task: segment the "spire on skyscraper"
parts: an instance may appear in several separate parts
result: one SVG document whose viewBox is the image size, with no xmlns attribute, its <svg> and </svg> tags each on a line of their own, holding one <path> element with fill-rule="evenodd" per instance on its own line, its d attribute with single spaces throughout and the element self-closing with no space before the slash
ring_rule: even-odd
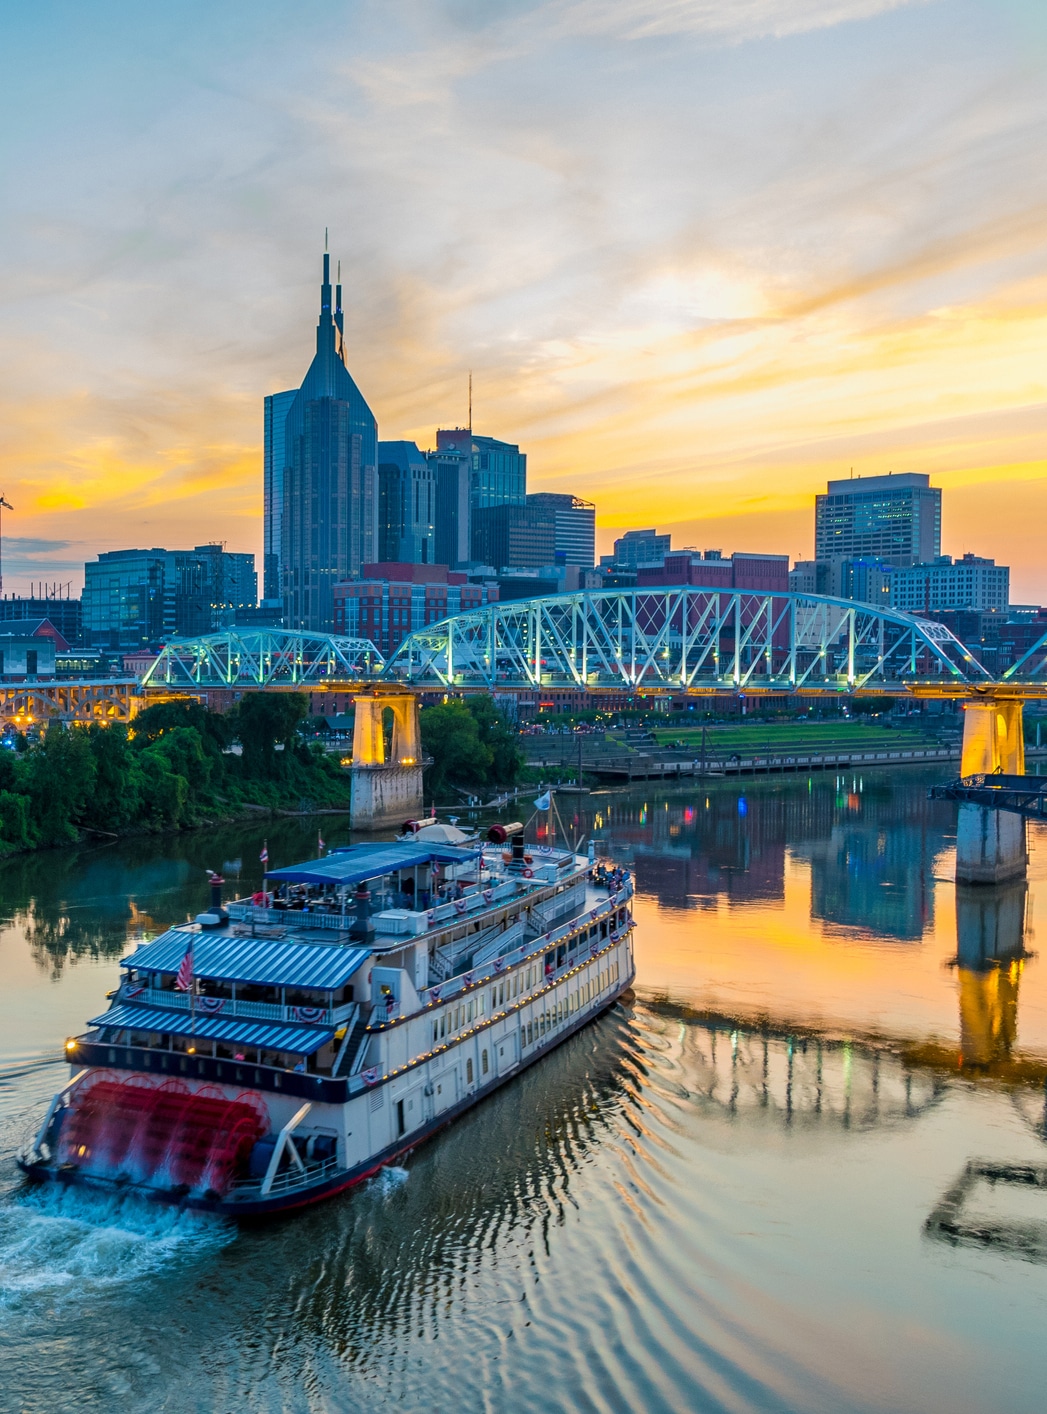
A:
<svg viewBox="0 0 1047 1414">
<path fill-rule="evenodd" d="M 335 322 L 340 332 L 343 331 L 342 292 L 340 269 L 340 259 L 337 264 L 337 272 L 335 294 Z"/>
</svg>

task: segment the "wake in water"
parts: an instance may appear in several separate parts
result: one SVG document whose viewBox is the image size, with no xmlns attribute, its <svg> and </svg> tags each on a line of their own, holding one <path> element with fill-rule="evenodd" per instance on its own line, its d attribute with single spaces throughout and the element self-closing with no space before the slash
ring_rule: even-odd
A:
<svg viewBox="0 0 1047 1414">
<path fill-rule="evenodd" d="M 81 1188 L 46 1185 L 17 1195 L 0 1204 L 0 1310 L 37 1295 L 59 1300 L 65 1290 L 82 1298 L 86 1290 L 127 1284 L 202 1251 L 219 1250 L 236 1238 L 233 1226 L 203 1215 L 155 1205 L 132 1196 L 108 1195 Z"/>
<path fill-rule="evenodd" d="M 401 1189 L 409 1177 L 409 1171 L 404 1168 L 390 1165 L 380 1169 L 369 1182 L 368 1186 L 371 1191 L 383 1198 L 389 1197 Z"/>
</svg>

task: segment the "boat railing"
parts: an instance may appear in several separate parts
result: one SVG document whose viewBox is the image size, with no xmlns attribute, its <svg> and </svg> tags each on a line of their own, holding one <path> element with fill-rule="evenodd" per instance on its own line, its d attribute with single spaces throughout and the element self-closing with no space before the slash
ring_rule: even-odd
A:
<svg viewBox="0 0 1047 1414">
<path fill-rule="evenodd" d="M 314 1186 L 334 1174 L 339 1168 L 337 1157 L 332 1157 L 319 1162 L 305 1162 L 302 1170 L 292 1163 L 290 1167 L 277 1173 L 267 1192 L 266 1197 L 278 1196 Z M 259 1178 L 233 1180 L 228 1196 L 242 1199 L 261 1194 L 263 1179 Z"/>
<path fill-rule="evenodd" d="M 627 875 L 617 892 L 583 914 L 579 912 L 562 924 L 503 953 L 499 952 L 479 965 L 437 984 L 422 990 L 419 997 L 424 1007 L 451 1000 L 497 978 L 506 969 L 528 958 L 539 956 L 553 948 L 578 929 L 583 916 L 586 927 L 608 920 L 633 893 L 632 881 Z M 389 1022 L 399 1020 L 399 1014 L 390 1015 L 385 1005 L 378 1004 L 373 1009 L 367 1027 L 372 1030 L 379 1029 Z M 551 971 L 548 976 L 558 975 L 562 968 Z"/>
<path fill-rule="evenodd" d="M 339 1025 L 348 1020 L 354 1010 L 354 1003 L 350 1002 L 334 1008 L 289 1005 L 201 995 L 191 998 L 189 993 L 178 991 L 144 987 L 134 983 L 124 983 L 113 1000 L 180 1011 L 195 1011 L 201 1015 L 217 1015 L 265 1020 L 325 1025 Z"/>
</svg>

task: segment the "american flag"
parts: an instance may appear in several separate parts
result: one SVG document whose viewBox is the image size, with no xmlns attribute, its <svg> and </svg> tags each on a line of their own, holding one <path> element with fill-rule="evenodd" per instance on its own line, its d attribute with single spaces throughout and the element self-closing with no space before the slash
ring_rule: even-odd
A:
<svg viewBox="0 0 1047 1414">
<path fill-rule="evenodd" d="M 318 853 L 321 857 L 326 849 L 326 845 L 322 838 L 322 833 L 318 831 Z"/>
<path fill-rule="evenodd" d="M 176 975 L 175 988 L 186 993 L 192 989 L 193 977 L 193 946 L 190 942 Z"/>
<path fill-rule="evenodd" d="M 264 864 L 268 863 L 269 856 L 267 846 L 267 842 L 264 842 L 262 850 L 259 857 L 260 862 Z"/>
</svg>

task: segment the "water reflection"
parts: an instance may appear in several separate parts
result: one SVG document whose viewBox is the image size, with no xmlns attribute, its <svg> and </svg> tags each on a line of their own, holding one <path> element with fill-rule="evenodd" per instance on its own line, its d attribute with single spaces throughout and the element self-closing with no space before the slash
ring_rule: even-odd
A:
<svg viewBox="0 0 1047 1414">
<path fill-rule="evenodd" d="M 315 852 L 315 822 L 279 819 L 256 825 L 240 824 L 221 830 L 133 838 L 75 849 L 48 850 L 16 856 L 0 863 L 0 927 L 20 927 L 39 966 L 53 977 L 59 976 L 69 959 L 119 957 L 126 949 L 129 938 L 155 933 L 198 912 L 207 902 L 206 869 L 224 869 L 231 886 L 259 886 L 262 866 L 258 861 L 262 837 L 269 839 L 270 858 L 280 863 Z M 346 820 L 325 821 L 325 834 L 332 845 L 349 838 Z"/>
<path fill-rule="evenodd" d="M 818 919 L 905 941 L 919 940 L 934 924 L 933 867 L 955 829 L 954 814 L 945 803 L 929 801 L 907 776 L 868 778 L 855 776 L 793 780 L 699 783 L 658 798 L 644 799 L 636 793 L 602 802 L 588 819 L 580 812 L 574 819 L 579 830 L 592 823 L 598 836 L 635 865 L 639 886 L 672 908 L 701 907 L 721 897 L 737 903 L 783 900 L 788 854 L 809 861 L 812 875 L 811 914 Z"/>
<path fill-rule="evenodd" d="M 996 1063 L 1009 1060 L 1016 1040 L 1019 987 L 1026 958 L 1025 939 L 1028 888 L 1025 879 L 1000 886 L 956 885 L 957 971 L 960 1006 L 960 1048 L 964 1065 L 988 1069 Z"/>
</svg>

